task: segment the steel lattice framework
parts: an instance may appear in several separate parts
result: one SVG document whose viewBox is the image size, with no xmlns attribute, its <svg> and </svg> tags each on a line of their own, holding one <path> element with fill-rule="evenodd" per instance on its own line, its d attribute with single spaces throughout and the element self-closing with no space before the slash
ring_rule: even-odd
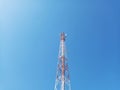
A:
<svg viewBox="0 0 120 90">
<path fill-rule="evenodd" d="M 66 36 L 64 32 L 62 32 L 60 36 L 60 42 L 59 53 L 58 57 L 57 70 L 56 77 L 55 86 L 54 90 L 71 90 L 70 79 L 69 72 L 68 63 L 68 59 L 67 58 L 65 44 Z"/>
</svg>

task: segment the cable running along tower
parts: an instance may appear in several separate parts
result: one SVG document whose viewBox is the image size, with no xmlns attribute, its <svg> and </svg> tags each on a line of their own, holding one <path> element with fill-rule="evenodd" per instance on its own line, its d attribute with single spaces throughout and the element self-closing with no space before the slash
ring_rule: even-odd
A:
<svg viewBox="0 0 120 90">
<path fill-rule="evenodd" d="M 69 72 L 68 63 L 68 59 L 67 58 L 65 44 L 66 36 L 64 32 L 62 32 L 60 36 L 60 43 L 59 52 L 58 59 L 57 70 L 56 77 L 55 86 L 54 90 L 71 90 L 70 79 Z"/>
</svg>

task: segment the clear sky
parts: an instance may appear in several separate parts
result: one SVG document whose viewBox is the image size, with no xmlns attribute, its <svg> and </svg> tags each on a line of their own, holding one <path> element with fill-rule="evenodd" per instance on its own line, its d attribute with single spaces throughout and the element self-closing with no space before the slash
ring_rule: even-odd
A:
<svg viewBox="0 0 120 90">
<path fill-rule="evenodd" d="M 64 31 L 68 35 L 67 38 L 66 43 L 68 55 L 70 73 L 72 90 L 120 90 L 120 0 L 0 0 L 0 90 L 53 90 L 54 88 L 56 72 L 57 61 L 59 44 L 59 34 Z"/>
</svg>

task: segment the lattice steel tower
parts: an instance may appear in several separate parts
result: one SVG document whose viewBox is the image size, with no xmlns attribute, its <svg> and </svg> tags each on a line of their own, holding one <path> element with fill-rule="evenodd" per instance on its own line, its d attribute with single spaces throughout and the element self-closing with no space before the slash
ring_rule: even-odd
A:
<svg viewBox="0 0 120 90">
<path fill-rule="evenodd" d="M 65 44 L 66 36 L 64 32 L 62 32 L 60 36 L 60 43 L 59 52 L 58 59 L 57 70 L 56 77 L 55 86 L 54 90 L 71 90 L 70 79 L 69 72 L 68 63 L 68 59 L 67 58 Z"/>
</svg>

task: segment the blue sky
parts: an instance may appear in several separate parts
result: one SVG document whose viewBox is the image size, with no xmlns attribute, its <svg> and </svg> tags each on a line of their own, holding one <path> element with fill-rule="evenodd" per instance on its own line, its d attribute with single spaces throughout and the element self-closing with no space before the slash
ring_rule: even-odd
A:
<svg viewBox="0 0 120 90">
<path fill-rule="evenodd" d="M 70 71 L 71 81 L 72 90 L 120 90 L 120 0 L 0 0 L 0 90 L 53 90 L 54 88 L 56 72 L 57 60 L 59 44 L 59 34 L 64 31 L 68 35 L 67 38 L 66 43 L 69 61 L 69 67 Z"/>
</svg>

